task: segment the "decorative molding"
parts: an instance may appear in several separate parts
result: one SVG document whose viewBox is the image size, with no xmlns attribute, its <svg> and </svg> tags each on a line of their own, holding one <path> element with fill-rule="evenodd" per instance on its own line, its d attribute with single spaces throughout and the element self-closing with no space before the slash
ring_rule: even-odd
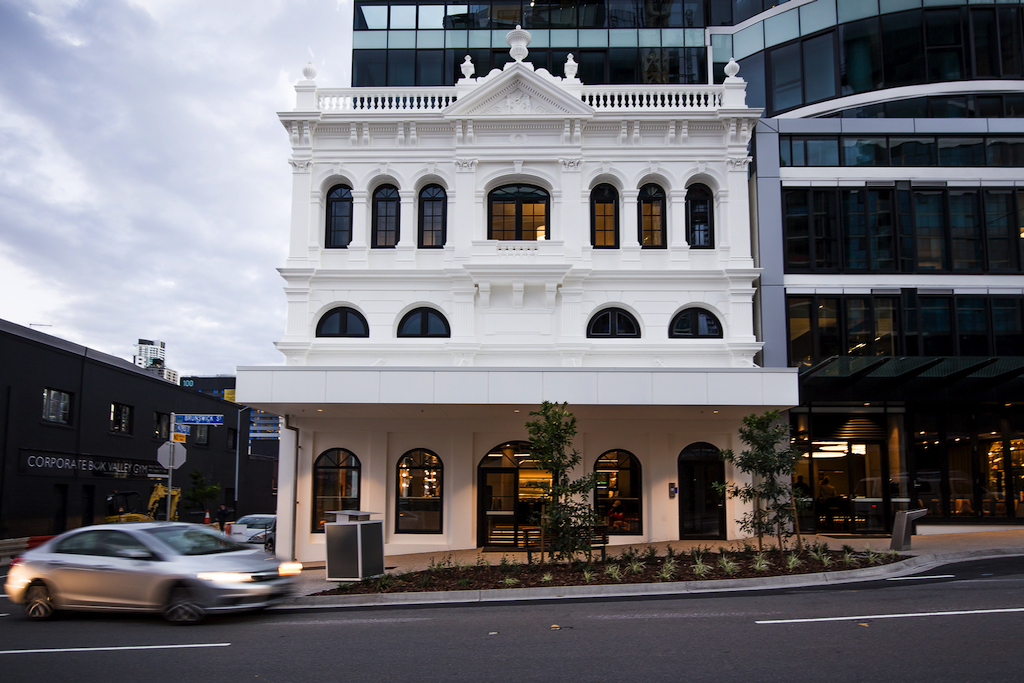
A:
<svg viewBox="0 0 1024 683">
<path fill-rule="evenodd" d="M 474 172 L 475 168 L 478 163 L 478 159 L 454 159 L 453 162 L 455 165 L 457 172 Z"/>
<path fill-rule="evenodd" d="M 310 173 L 313 165 L 313 160 L 295 160 L 293 159 L 288 161 L 293 169 L 293 173 L 297 174 L 306 173 Z"/>
<path fill-rule="evenodd" d="M 731 170 L 746 170 L 753 158 L 749 156 L 744 157 L 730 157 L 726 158 L 726 165 Z"/>
<path fill-rule="evenodd" d="M 510 135 L 509 138 L 511 144 L 517 146 L 522 146 L 526 144 L 528 138 L 526 134 L 519 132 L 517 132 Z"/>
<path fill-rule="evenodd" d="M 517 309 L 523 308 L 525 288 L 524 281 L 512 282 L 513 303 L 513 307 Z"/>
<path fill-rule="evenodd" d="M 521 160 L 514 160 L 513 162 L 516 175 L 520 175 L 522 171 L 523 161 Z"/>
<path fill-rule="evenodd" d="M 559 158 L 564 172 L 578 172 L 581 170 L 583 162 L 582 158 Z"/>
</svg>

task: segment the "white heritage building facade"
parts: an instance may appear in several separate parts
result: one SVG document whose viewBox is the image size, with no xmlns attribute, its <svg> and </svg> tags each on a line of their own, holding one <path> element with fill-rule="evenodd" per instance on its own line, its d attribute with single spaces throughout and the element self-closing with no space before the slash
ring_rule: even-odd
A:
<svg viewBox="0 0 1024 683">
<path fill-rule="evenodd" d="M 449 88 L 335 89 L 318 88 L 311 64 L 298 84 L 296 109 L 279 115 L 291 138 L 293 175 L 290 256 L 282 269 L 288 303 L 283 366 L 238 368 L 237 400 L 284 416 L 279 465 L 278 552 L 307 562 L 324 559 L 323 523 L 331 510 L 360 509 L 383 513 L 387 555 L 448 549 L 515 547 L 533 531 L 537 481 L 546 477 L 527 456 L 525 423 L 543 400 L 567 403 L 580 422 L 576 448 L 600 480 L 594 501 L 619 543 L 686 538 L 736 538 L 739 508 L 716 497 L 710 483 L 737 479 L 717 451 L 741 446 L 736 435 L 743 415 L 798 403 L 796 369 L 757 367 L 754 306 L 758 272 L 753 259 L 748 184 L 748 142 L 761 110 L 745 107 L 745 84 L 733 64 L 723 86 L 587 86 L 578 80 L 571 55 L 560 78 L 526 60 L 529 33 L 518 29 L 507 34 L 514 62 L 477 78 L 468 56 L 458 85 Z"/>
</svg>

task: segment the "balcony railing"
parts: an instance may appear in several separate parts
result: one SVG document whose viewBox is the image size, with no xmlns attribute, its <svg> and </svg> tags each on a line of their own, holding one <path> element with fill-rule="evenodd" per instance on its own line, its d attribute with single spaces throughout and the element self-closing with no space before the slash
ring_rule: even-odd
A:
<svg viewBox="0 0 1024 683">
<path fill-rule="evenodd" d="M 318 103 L 320 111 L 331 112 L 353 111 L 386 112 L 440 111 L 456 101 L 456 93 L 454 88 L 390 88 L 386 89 L 346 88 L 344 89 L 318 89 Z"/>
</svg>

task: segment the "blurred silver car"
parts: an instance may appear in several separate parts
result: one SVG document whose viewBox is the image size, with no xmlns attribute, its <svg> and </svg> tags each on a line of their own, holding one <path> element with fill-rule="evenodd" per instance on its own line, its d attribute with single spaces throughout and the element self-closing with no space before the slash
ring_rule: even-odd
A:
<svg viewBox="0 0 1024 683">
<path fill-rule="evenodd" d="M 281 563 L 263 551 L 239 544 L 220 533 L 201 526 L 181 523 L 145 522 L 97 525 L 70 531 L 26 552 L 12 563 L 4 587 L 8 598 L 23 606 L 27 617 L 45 620 L 57 610 L 107 610 L 160 612 L 170 622 L 189 623 L 200 621 L 207 613 L 258 609 L 278 603 L 291 595 L 295 577 L 301 570 L 300 563 Z"/>
</svg>

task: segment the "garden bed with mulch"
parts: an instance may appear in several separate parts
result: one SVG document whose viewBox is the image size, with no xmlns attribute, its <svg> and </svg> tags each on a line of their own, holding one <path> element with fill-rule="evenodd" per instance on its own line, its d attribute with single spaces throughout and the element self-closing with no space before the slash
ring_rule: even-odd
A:
<svg viewBox="0 0 1024 683">
<path fill-rule="evenodd" d="M 337 588 L 315 593 L 320 596 L 541 587 L 630 584 L 768 577 L 848 570 L 893 563 L 905 558 L 894 551 L 880 552 L 871 550 L 857 551 L 848 546 L 833 551 L 827 544 L 815 544 L 800 551 L 770 549 L 759 553 L 753 548 L 738 550 L 704 547 L 680 553 L 669 547 L 666 554 L 658 555 L 655 548 L 638 549 L 628 548 L 604 562 L 577 561 L 570 563 L 536 562 L 526 565 L 504 555 L 493 565 L 480 555 L 474 565 L 453 562 L 450 555 L 432 563 L 427 570 L 404 573 L 392 573 L 355 583 L 339 583 Z"/>
</svg>

